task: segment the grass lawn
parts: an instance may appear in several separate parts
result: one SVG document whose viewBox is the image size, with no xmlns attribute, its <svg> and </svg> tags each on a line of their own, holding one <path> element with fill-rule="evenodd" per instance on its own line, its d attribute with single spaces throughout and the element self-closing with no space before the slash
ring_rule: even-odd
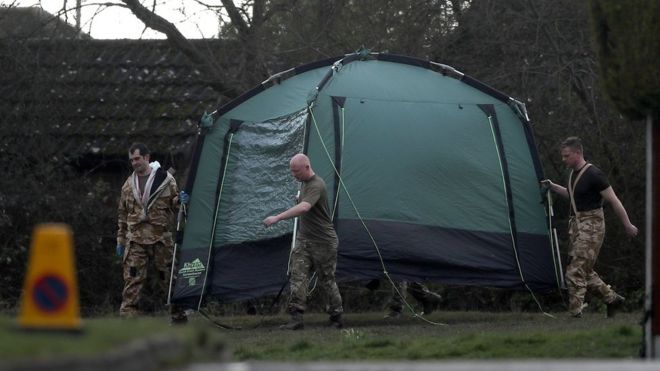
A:
<svg viewBox="0 0 660 371">
<path fill-rule="evenodd" d="M 2 369 L 1 361 L 13 361 L 27 359 L 47 359 L 69 357 L 91 357 L 119 349 L 137 341 L 147 339 L 173 339 L 179 343 L 193 347 L 200 344 L 199 348 L 212 348 L 221 341 L 222 335 L 206 331 L 202 323 L 193 323 L 189 326 L 169 326 L 167 317 L 147 317 L 129 320 L 124 320 L 114 317 L 83 319 L 83 331 L 78 333 L 43 331 L 25 331 L 19 329 L 15 318 L 0 315 L 0 369 Z M 187 357 L 191 352 L 183 352 Z"/>
<path fill-rule="evenodd" d="M 431 325 L 418 319 L 407 317 L 396 320 L 383 320 L 381 313 L 350 314 L 346 315 L 346 327 L 342 330 L 332 330 L 324 328 L 326 316 L 318 314 L 306 316 L 304 330 L 294 332 L 279 330 L 277 324 L 284 322 L 287 317 L 261 319 L 257 328 L 245 328 L 239 331 L 227 331 L 227 341 L 233 351 L 233 360 L 273 360 L 284 361 L 337 360 L 426 360 L 449 359 L 487 359 L 491 358 L 512 359 L 537 358 L 636 358 L 643 341 L 639 313 L 622 313 L 613 319 L 605 319 L 602 314 L 587 314 L 581 319 L 574 319 L 563 313 L 555 314 L 556 319 L 535 313 L 438 312 L 430 315 L 428 319 L 448 325 L 444 326 Z M 248 322 L 242 317 L 234 320 L 222 319 L 229 324 L 239 325 Z"/>
<path fill-rule="evenodd" d="M 563 313 L 555 314 L 555 319 L 536 313 L 434 312 L 428 319 L 447 324 L 443 326 L 432 325 L 418 319 L 406 316 L 397 320 L 384 320 L 381 313 L 350 313 L 346 315 L 346 327 L 341 330 L 325 328 L 326 315 L 320 314 L 305 315 L 305 329 L 300 331 L 284 331 L 277 327 L 286 321 L 287 316 L 236 316 L 215 318 L 221 323 L 242 328 L 238 330 L 226 330 L 214 327 L 212 323 L 196 314 L 187 327 L 169 327 L 165 317 L 150 317 L 123 321 L 117 318 L 84 319 L 84 333 L 77 335 L 24 332 L 16 329 L 15 319 L 0 315 L 0 360 L 10 360 L 39 357 L 44 358 L 78 355 L 87 356 L 103 353 L 144 337 L 174 336 L 193 347 L 204 347 L 207 353 L 221 348 L 208 343 L 224 343 L 231 353 L 231 361 L 263 360 L 289 361 L 340 360 L 344 361 L 373 360 L 399 360 L 563 358 L 636 358 L 642 343 L 640 313 L 620 313 L 615 319 L 605 319 L 603 314 L 589 313 L 581 319 L 574 319 Z M 217 355 L 198 352 L 200 356 L 218 357 Z"/>
</svg>

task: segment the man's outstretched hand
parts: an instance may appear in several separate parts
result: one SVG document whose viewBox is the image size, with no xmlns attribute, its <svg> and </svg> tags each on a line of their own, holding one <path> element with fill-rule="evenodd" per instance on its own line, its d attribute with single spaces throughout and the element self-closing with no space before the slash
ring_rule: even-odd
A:
<svg viewBox="0 0 660 371">
<path fill-rule="evenodd" d="M 263 220 L 263 224 L 267 227 L 269 227 L 274 224 L 278 222 L 280 220 L 276 217 L 278 216 L 270 216 Z"/>
</svg>

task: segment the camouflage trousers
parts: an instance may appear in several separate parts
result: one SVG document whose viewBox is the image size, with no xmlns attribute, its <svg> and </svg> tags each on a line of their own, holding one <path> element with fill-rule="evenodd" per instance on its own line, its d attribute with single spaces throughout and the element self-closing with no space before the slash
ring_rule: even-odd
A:
<svg viewBox="0 0 660 371">
<path fill-rule="evenodd" d="M 569 220 L 570 260 L 565 273 L 568 288 L 569 300 L 569 311 L 571 315 L 577 315 L 581 313 L 587 291 L 598 297 L 602 298 L 606 303 L 612 302 L 616 297 L 616 293 L 604 282 L 594 270 L 595 264 L 603 242 L 605 233 L 605 222 L 602 208 L 579 213 L 575 216 Z"/>
<path fill-rule="evenodd" d="M 152 263 L 156 267 L 158 287 L 164 298 L 168 294 L 170 282 L 170 275 L 173 251 L 173 246 L 166 246 L 161 241 L 154 244 L 138 244 L 130 241 L 124 260 L 123 269 L 124 287 L 122 297 L 122 303 L 120 309 L 120 315 L 124 317 L 130 317 L 138 315 L 138 304 L 141 299 L 143 289 L 148 278 L 149 267 Z M 182 311 L 174 306 L 171 310 L 173 317 L 179 317 Z"/>
<path fill-rule="evenodd" d="M 408 293 L 410 293 L 417 302 L 424 303 L 428 300 L 433 300 L 438 296 L 430 291 L 424 284 L 417 282 L 397 281 L 399 282 L 395 282 L 396 287 L 392 286 L 392 296 L 388 304 L 388 306 L 392 311 L 401 312 L 403 308 L 404 302 Z"/>
<path fill-rule="evenodd" d="M 306 307 L 309 279 L 312 272 L 315 272 L 317 277 L 317 284 L 325 297 L 327 305 L 327 311 L 331 316 L 343 313 L 342 300 L 335 279 L 335 274 L 337 258 L 337 241 L 332 243 L 312 241 L 297 239 L 296 244 L 292 252 L 291 260 L 290 281 L 290 297 L 288 308 L 290 313 L 297 311 L 305 312 Z"/>
</svg>

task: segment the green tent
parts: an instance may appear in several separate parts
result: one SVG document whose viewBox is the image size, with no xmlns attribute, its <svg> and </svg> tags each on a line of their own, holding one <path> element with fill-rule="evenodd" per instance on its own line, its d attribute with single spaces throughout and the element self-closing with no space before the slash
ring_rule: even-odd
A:
<svg viewBox="0 0 660 371">
<path fill-rule="evenodd" d="M 213 124 L 201 131 L 185 190 L 191 195 L 185 231 L 180 242 L 178 277 L 172 300 L 192 306 L 200 305 L 202 296 L 211 295 L 226 301 L 252 298 L 276 292 L 285 284 L 294 223 L 288 220 L 266 229 L 261 223 L 266 216 L 291 208 L 299 186 L 288 170 L 289 158 L 300 151 L 309 155 L 315 172 L 326 181 L 339 241 L 337 276 L 339 281 L 381 278 L 385 271 L 394 279 L 547 291 L 557 287 L 560 281 L 558 252 L 552 238 L 539 181 L 544 178 L 524 105 L 451 67 L 419 59 L 378 53 L 359 52 L 339 59 L 322 60 L 280 73 L 219 109 Z"/>
</svg>

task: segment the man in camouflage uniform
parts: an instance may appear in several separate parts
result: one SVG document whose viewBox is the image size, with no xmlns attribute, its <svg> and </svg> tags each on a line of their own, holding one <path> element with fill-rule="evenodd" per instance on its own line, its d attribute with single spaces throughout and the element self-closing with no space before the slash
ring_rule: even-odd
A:
<svg viewBox="0 0 660 371">
<path fill-rule="evenodd" d="M 298 330 L 303 328 L 303 314 L 306 308 L 308 282 L 310 273 L 315 270 L 318 278 L 318 284 L 327 297 L 328 303 L 329 325 L 336 328 L 343 327 L 342 312 L 343 314 L 342 300 L 335 280 L 338 240 L 331 220 L 325 183 L 312 169 L 308 157 L 303 154 L 297 154 L 290 160 L 290 170 L 295 179 L 302 182 L 301 193 L 297 205 L 277 215 L 267 217 L 263 222 L 267 227 L 282 220 L 299 217 L 299 228 L 291 258 L 290 297 L 288 308 L 292 320 L 281 328 L 285 329 Z"/>
<path fill-rule="evenodd" d="M 153 264 L 158 274 L 158 287 L 167 295 L 170 283 L 170 274 L 173 255 L 173 242 L 171 228 L 175 211 L 179 208 L 176 182 L 172 175 L 161 169 L 157 163 L 149 164 L 150 154 L 148 149 L 144 144 L 136 143 L 129 148 L 129 159 L 134 170 L 122 187 L 118 213 L 117 254 L 123 258 L 123 277 L 125 282 L 120 313 L 121 317 L 135 317 L 138 313 L 138 305 L 147 276 L 149 265 Z M 179 308 L 171 307 L 172 321 L 176 323 L 186 322 L 185 314 Z"/>
<path fill-rule="evenodd" d="M 612 317 L 617 309 L 625 299 L 613 290 L 599 276 L 594 270 L 595 263 L 604 239 L 605 231 L 605 225 L 602 205 L 604 200 L 611 204 L 615 212 L 624 226 L 626 233 L 632 237 L 637 236 L 638 230 L 630 221 L 625 209 L 608 182 L 607 178 L 600 169 L 585 161 L 583 154 L 583 149 L 580 139 L 576 137 L 568 137 L 561 145 L 562 162 L 571 170 L 569 177 L 568 188 L 558 185 L 549 180 L 543 181 L 552 191 L 571 201 L 571 216 L 569 222 L 569 235 L 570 243 L 569 254 L 570 260 L 566 272 L 566 277 L 569 295 L 569 313 L 574 317 L 581 317 L 586 292 L 589 291 L 596 296 L 601 297 L 607 305 L 607 317 Z"/>
</svg>

